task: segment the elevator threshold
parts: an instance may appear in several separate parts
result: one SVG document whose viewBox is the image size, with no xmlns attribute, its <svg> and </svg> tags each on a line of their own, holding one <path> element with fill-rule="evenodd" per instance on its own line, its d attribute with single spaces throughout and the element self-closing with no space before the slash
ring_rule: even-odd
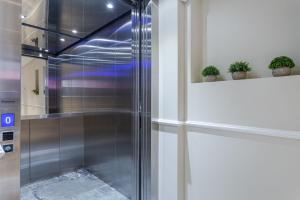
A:
<svg viewBox="0 0 300 200">
<path fill-rule="evenodd" d="M 22 187 L 21 190 L 21 200 L 129 200 L 125 196 L 92 174 L 85 170 L 78 170 L 78 171 L 65 174 L 61 176 L 33 183 Z"/>
</svg>

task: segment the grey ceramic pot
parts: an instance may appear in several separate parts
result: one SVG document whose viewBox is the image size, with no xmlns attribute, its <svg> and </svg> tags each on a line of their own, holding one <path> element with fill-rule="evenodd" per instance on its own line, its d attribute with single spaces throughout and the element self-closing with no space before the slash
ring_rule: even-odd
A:
<svg viewBox="0 0 300 200">
<path fill-rule="evenodd" d="M 205 82 L 216 82 L 218 78 L 218 77 L 214 75 L 210 75 L 205 77 L 204 78 Z"/>
<path fill-rule="evenodd" d="M 283 67 L 281 68 L 273 69 L 272 73 L 274 77 L 287 76 L 291 75 L 291 68 L 287 67 Z"/>
<path fill-rule="evenodd" d="M 247 72 L 236 72 L 232 73 L 232 76 L 233 80 L 237 80 L 246 79 L 247 77 Z"/>
</svg>

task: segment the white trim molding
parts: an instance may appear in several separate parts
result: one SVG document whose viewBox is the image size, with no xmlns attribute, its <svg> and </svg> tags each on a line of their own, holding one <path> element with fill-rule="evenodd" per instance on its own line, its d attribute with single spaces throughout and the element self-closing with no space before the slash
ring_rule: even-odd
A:
<svg viewBox="0 0 300 200">
<path fill-rule="evenodd" d="M 171 127 L 181 127 L 186 124 L 182 121 L 172 120 L 162 119 L 158 119 L 154 118 L 156 119 L 152 119 L 152 123 L 158 125 L 168 126 Z"/>
<path fill-rule="evenodd" d="M 235 125 L 231 124 L 215 123 L 195 121 L 180 121 L 164 119 L 154 119 L 153 118 L 152 123 L 160 126 L 175 127 L 180 128 L 184 126 L 188 130 L 193 129 L 197 129 L 198 131 L 202 131 L 205 133 L 212 133 L 233 134 L 231 133 L 242 134 L 253 135 L 266 136 L 286 139 L 300 140 L 300 131 L 288 130 L 273 129 L 256 127 L 248 126 Z"/>
</svg>

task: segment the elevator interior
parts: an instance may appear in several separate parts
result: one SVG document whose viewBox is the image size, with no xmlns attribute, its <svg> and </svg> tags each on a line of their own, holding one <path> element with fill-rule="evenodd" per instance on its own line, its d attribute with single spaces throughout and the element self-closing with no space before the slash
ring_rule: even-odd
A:
<svg viewBox="0 0 300 200">
<path fill-rule="evenodd" d="M 141 108 L 141 92 L 145 97 L 147 92 L 140 89 L 142 73 L 137 56 L 140 44 L 138 26 L 138 3 L 130 0 L 112 0 L 108 1 L 90 0 L 22 0 L 22 25 L 21 114 L 21 184 L 22 190 L 21 199 L 92 199 L 140 199 L 141 192 L 140 133 L 142 124 L 146 124 L 148 118 L 140 120 Z M 67 185 L 78 178 L 82 178 L 73 185 Z M 60 185 L 60 180 L 66 180 L 64 185 Z M 147 18 L 147 27 L 152 22 Z M 61 193 L 68 189 L 70 193 Z M 97 190 L 102 187 L 104 191 Z M 80 188 L 70 189 L 75 186 Z"/>
</svg>

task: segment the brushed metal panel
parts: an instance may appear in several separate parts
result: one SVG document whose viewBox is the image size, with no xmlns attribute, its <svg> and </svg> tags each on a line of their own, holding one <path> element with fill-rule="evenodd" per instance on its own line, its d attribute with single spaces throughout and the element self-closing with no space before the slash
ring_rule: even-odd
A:
<svg viewBox="0 0 300 200">
<path fill-rule="evenodd" d="M 0 76 L 0 91 L 7 91 L 7 92 L 11 91 L 20 92 L 20 69 L 21 51 L 20 47 L 21 43 L 20 20 L 21 6 L 16 3 L 12 3 L 8 1 L 0 1 L 0 11 L 1 15 L 0 26 L 0 70 L 1 71 Z"/>
<path fill-rule="evenodd" d="M 133 199 L 137 199 L 136 193 L 139 188 L 137 185 L 138 166 L 134 152 L 137 147 L 134 134 L 138 124 L 137 119 L 139 106 L 138 101 L 137 89 L 139 83 L 137 78 L 138 74 L 138 67 L 133 59 L 132 50 L 132 29 L 131 14 L 124 17 L 104 28 L 102 30 L 73 48 L 54 58 L 49 59 L 50 66 L 57 69 L 56 86 L 57 101 L 61 112 L 78 112 L 80 107 L 84 114 L 84 124 L 85 144 L 84 150 L 85 156 L 85 167 L 97 176 L 127 196 Z M 81 107 L 80 106 L 80 98 L 82 98 Z"/>
<path fill-rule="evenodd" d="M 31 157 L 30 162 L 30 166 L 31 181 L 34 181 L 54 176 L 60 174 L 60 169 L 59 160 L 60 162 L 59 153 L 60 140 L 59 133 L 59 119 L 44 119 L 40 120 L 30 120 L 30 153 Z"/>
<path fill-rule="evenodd" d="M 135 191 L 133 190 L 134 174 L 135 170 L 133 161 L 134 149 L 133 132 L 134 132 L 133 128 L 133 124 L 132 117 L 131 113 L 115 113 L 115 125 L 114 123 L 115 129 L 115 158 L 116 170 L 113 185 L 115 187 L 124 194 L 129 197 L 133 197 Z"/>
<path fill-rule="evenodd" d="M 65 118 L 61 118 L 60 121 L 60 159 L 61 171 L 63 172 L 67 172 L 81 168 L 84 166 L 84 142 L 83 117 L 67 117 Z"/>
<path fill-rule="evenodd" d="M 0 27 L 3 29 L 8 30 L 12 32 L 16 32 L 20 31 L 20 15 L 17 15 L 21 13 L 21 1 L 19 0 L 12 1 L 4 0 L 0 0 L 0 13 L 3 13 L 4 15 L 3 17 L 8 20 L 0 20 Z"/>
<path fill-rule="evenodd" d="M 5 154 L 0 160 L 0 198 L 6 200 L 19 200 L 20 184 L 20 68 L 21 52 L 20 48 L 21 44 L 21 29 L 19 17 L 21 13 L 21 0 L 6 1 L 0 0 L 0 114 L 5 113 L 15 113 L 15 127 L 0 128 L 0 131 L 14 131 L 14 140 L 1 142 L 3 140 L 0 140 L 0 145 L 7 144 L 13 144 L 14 148 L 13 152 Z"/>
<path fill-rule="evenodd" d="M 59 72 L 60 72 L 58 64 L 55 62 L 51 62 L 54 61 L 50 58 L 49 57 L 48 66 L 48 71 L 47 89 L 46 96 L 48 104 L 48 110 L 49 114 L 55 113 L 59 113 L 59 106 L 60 108 L 59 101 L 59 94 L 60 82 L 58 78 L 60 77 Z"/>
<path fill-rule="evenodd" d="M 20 190 L 20 165 L 19 161 L 20 155 L 20 151 L 18 146 L 15 146 L 15 150 L 14 153 L 8 154 L 7 154 L 1 159 L 0 164 L 0 193 L 1 199 L 8 200 L 19 200 Z"/>
<path fill-rule="evenodd" d="M 97 176 L 130 198 L 134 196 L 135 191 L 133 187 L 133 171 L 135 171 L 133 162 L 134 158 L 133 132 L 134 128 L 134 112 L 136 112 L 134 104 L 134 99 L 138 97 L 135 94 L 135 83 L 134 78 L 136 74 L 136 69 L 133 64 L 132 49 L 132 35 L 131 16 L 129 15 L 101 31 L 86 44 L 93 45 L 92 49 L 82 49 L 81 54 L 85 53 L 84 74 L 85 87 L 84 88 L 84 107 L 85 111 L 98 110 L 102 112 L 93 116 L 87 116 L 84 121 L 85 131 L 85 163 L 87 168 Z"/>
<path fill-rule="evenodd" d="M 84 116 L 85 148 L 85 167 L 97 176 L 108 184 L 113 185 L 116 178 L 117 178 L 116 173 L 117 166 L 116 165 L 116 158 L 115 149 L 116 145 L 115 140 L 115 124 L 114 113 L 105 112 L 101 114 L 97 114 L 90 116 Z"/>
<path fill-rule="evenodd" d="M 14 141 L 4 141 L 0 140 L 0 145 L 9 144 L 13 144 L 13 152 L 7 153 L 0 160 L 0 195 L 1 199 L 14 200 L 19 200 L 20 184 L 20 129 L 19 131 L 20 123 L 20 101 L 17 99 L 20 93 L 12 93 L 0 92 L 0 114 L 5 113 L 15 113 L 15 127 L 6 127 L 8 128 L 0 127 L 0 131 L 14 131 Z M 6 99 L 17 100 L 13 103 L 3 103 L 3 100 L 8 100 Z"/>
<path fill-rule="evenodd" d="M 71 59 L 67 62 L 62 62 L 60 65 L 60 79 L 61 83 L 60 94 L 62 98 L 60 100 L 60 112 L 63 113 L 78 112 L 82 112 L 83 110 L 83 86 L 82 88 L 83 80 L 83 60 L 80 60 L 74 61 L 74 59 Z"/>
<path fill-rule="evenodd" d="M 28 120 L 22 120 L 21 123 L 21 185 L 24 185 L 30 183 L 30 133 L 29 135 L 30 127 L 29 125 L 30 121 Z"/>
</svg>

